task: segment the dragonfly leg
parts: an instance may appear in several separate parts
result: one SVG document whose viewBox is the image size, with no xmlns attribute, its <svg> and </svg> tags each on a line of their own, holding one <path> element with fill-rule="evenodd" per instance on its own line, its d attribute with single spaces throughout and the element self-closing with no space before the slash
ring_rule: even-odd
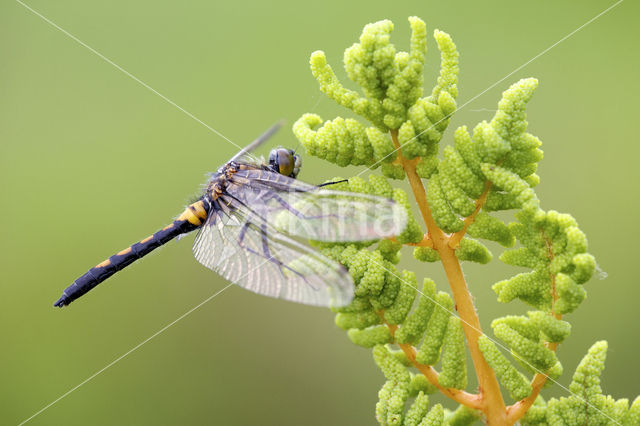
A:
<svg viewBox="0 0 640 426">
<path fill-rule="evenodd" d="M 238 244 L 242 247 L 246 249 L 247 247 L 244 246 L 243 242 L 247 231 L 250 225 L 250 222 L 246 221 L 248 222 L 245 222 L 240 231 L 238 237 Z"/>
<path fill-rule="evenodd" d="M 318 289 L 309 283 L 305 276 L 296 270 L 283 263 L 283 262 L 272 255 L 268 245 L 266 224 L 262 224 L 260 228 L 262 248 L 262 252 L 259 252 L 244 244 L 244 240 L 247 230 L 253 224 L 249 221 L 247 221 L 240 230 L 238 237 L 238 244 L 244 249 L 251 253 L 264 258 L 269 261 L 278 266 L 284 280 L 286 278 L 284 274 L 283 270 L 287 270 L 297 275 L 305 281 L 313 290 L 317 291 Z"/>
<path fill-rule="evenodd" d="M 348 182 L 348 179 L 342 179 L 342 180 L 330 182 L 328 182 L 321 184 L 315 186 L 319 188 L 321 187 L 338 184 L 341 183 Z"/>
<path fill-rule="evenodd" d="M 309 282 L 304 275 L 292 268 L 286 265 L 281 261 L 271 255 L 268 244 L 267 237 L 267 231 L 266 224 L 262 224 L 261 229 L 262 245 L 264 257 L 277 264 L 280 268 L 282 274 L 285 275 L 282 271 L 283 268 L 292 272 L 297 275 L 305 281 L 313 290 L 317 291 L 318 289 L 309 283 Z"/>
<path fill-rule="evenodd" d="M 287 266 L 280 261 L 272 256 L 269 251 L 266 239 L 266 232 L 265 228 L 261 228 L 262 250 L 262 254 L 244 244 L 244 240 L 247 231 L 251 225 L 251 222 L 247 221 L 242 227 L 238 235 L 238 245 L 245 250 L 251 253 L 264 258 L 274 263 L 280 267 L 280 271 L 284 277 L 284 273 L 282 272 L 282 268 Z M 291 270 L 295 273 L 297 271 Z"/>
</svg>

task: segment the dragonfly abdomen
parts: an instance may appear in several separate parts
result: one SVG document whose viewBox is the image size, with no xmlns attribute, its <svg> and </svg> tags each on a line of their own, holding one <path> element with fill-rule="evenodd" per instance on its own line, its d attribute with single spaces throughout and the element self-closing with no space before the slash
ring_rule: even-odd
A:
<svg viewBox="0 0 640 426">
<path fill-rule="evenodd" d="M 208 214 L 209 204 L 200 200 L 188 206 L 182 214 L 170 224 L 157 232 L 108 258 L 85 273 L 64 290 L 63 294 L 54 306 L 63 307 L 86 293 L 117 272 L 180 235 L 193 231 L 203 224 Z"/>
</svg>

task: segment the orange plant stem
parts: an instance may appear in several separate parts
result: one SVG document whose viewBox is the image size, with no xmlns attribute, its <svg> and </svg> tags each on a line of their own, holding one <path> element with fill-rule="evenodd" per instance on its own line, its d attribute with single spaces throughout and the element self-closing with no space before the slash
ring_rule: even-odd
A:
<svg viewBox="0 0 640 426">
<path fill-rule="evenodd" d="M 454 251 L 449 245 L 449 237 L 436 224 L 426 198 L 426 192 L 421 179 L 416 172 L 417 160 L 408 160 L 403 157 L 400 147 L 397 130 L 391 130 L 391 136 L 398 153 L 398 157 L 406 173 L 415 198 L 428 231 L 430 238 L 439 254 L 459 313 L 478 381 L 481 398 L 481 411 L 485 414 L 488 425 L 504 425 L 509 424 L 506 417 L 506 408 L 497 379 L 494 372 L 484 358 L 478 346 L 478 340 L 482 333 L 479 320 L 459 262 Z"/>
<path fill-rule="evenodd" d="M 433 243 L 430 239 L 429 235 L 425 234 L 422 240 L 416 243 L 403 243 L 406 245 L 411 246 L 422 247 L 426 247 L 433 248 Z M 392 237 L 389 239 L 395 243 L 399 243 L 399 242 L 396 237 Z"/>
<path fill-rule="evenodd" d="M 454 249 L 457 248 L 460 242 L 466 233 L 470 225 L 473 224 L 477 215 L 485 204 L 487 197 L 491 188 L 492 184 L 487 180 L 485 183 L 485 187 L 483 192 L 479 198 L 475 202 L 475 209 L 473 213 L 464 220 L 464 225 L 463 229 L 453 234 L 450 238 L 448 243 L 450 247 Z"/>
<path fill-rule="evenodd" d="M 483 406 L 482 396 L 477 394 L 472 394 L 460 389 L 446 388 L 441 385 L 438 380 L 438 374 L 432 366 L 421 364 L 416 361 L 416 349 L 409 344 L 399 344 L 400 347 L 411 362 L 429 381 L 439 389 L 441 393 L 459 403 L 471 408 L 481 410 Z"/>
</svg>

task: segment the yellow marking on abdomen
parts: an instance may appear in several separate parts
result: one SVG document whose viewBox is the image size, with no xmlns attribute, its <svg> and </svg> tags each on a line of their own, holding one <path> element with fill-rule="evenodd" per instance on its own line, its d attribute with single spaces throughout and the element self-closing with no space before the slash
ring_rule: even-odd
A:
<svg viewBox="0 0 640 426">
<path fill-rule="evenodd" d="M 141 244 L 143 244 L 149 241 L 153 238 L 153 235 L 150 235 L 150 236 L 140 241 Z"/>
<path fill-rule="evenodd" d="M 187 221 L 194 225 L 198 226 L 202 225 L 203 221 L 207 218 L 207 213 L 204 207 L 204 202 L 201 200 L 188 206 L 185 211 L 176 219 L 182 221 Z"/>
<path fill-rule="evenodd" d="M 129 247 L 117 253 L 117 255 L 124 255 L 129 253 L 133 250 L 131 249 L 133 248 Z"/>
<path fill-rule="evenodd" d="M 109 259 L 107 259 L 100 263 L 101 264 L 96 265 L 96 268 L 99 268 L 109 266 L 111 263 Z"/>
</svg>

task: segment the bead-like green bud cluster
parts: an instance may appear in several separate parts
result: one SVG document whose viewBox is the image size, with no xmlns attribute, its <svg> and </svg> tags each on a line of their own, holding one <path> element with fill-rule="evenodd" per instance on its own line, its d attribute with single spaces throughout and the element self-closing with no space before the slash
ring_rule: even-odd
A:
<svg viewBox="0 0 640 426">
<path fill-rule="evenodd" d="M 425 376 L 421 374 L 412 375 L 411 386 L 411 396 L 416 396 L 421 392 L 427 395 L 437 392 L 437 388 L 427 380 Z M 410 364 L 405 364 L 408 366 Z"/>
<path fill-rule="evenodd" d="M 342 85 L 327 61 L 324 52 L 318 50 L 312 54 L 310 60 L 311 71 L 325 94 L 336 102 L 368 120 L 373 126 L 367 127 L 352 119 L 339 118 L 323 122 L 319 115 L 305 113 L 293 126 L 293 132 L 310 154 L 342 166 L 353 165 L 365 165 L 373 168 L 381 165 L 383 173 L 389 178 L 403 179 L 405 174 L 401 166 L 392 163 L 397 155 L 388 131 L 396 130 L 406 158 L 421 157 L 418 166 L 418 173 L 424 177 L 430 176 L 438 167 L 438 144 L 449 123 L 449 118 L 456 110 L 458 62 L 458 53 L 450 35 L 438 30 L 434 30 L 434 37 L 441 54 L 441 70 L 436 84 L 429 96 L 423 97 L 423 70 L 425 62 L 427 35 L 425 22 L 416 17 L 410 17 L 409 22 L 412 30 L 409 52 L 397 51 L 390 38 L 394 23 L 386 20 L 366 25 L 359 40 L 344 52 L 344 66 L 349 78 L 362 89 L 363 95 Z"/>
<path fill-rule="evenodd" d="M 461 405 L 455 411 L 451 412 L 448 409 L 445 414 L 445 425 L 450 426 L 466 426 L 474 424 L 480 417 L 478 412 L 469 408 L 465 406 Z"/>
<path fill-rule="evenodd" d="M 439 145 L 458 104 L 458 52 L 450 36 L 438 29 L 433 32 L 441 58 L 439 78 L 428 96 L 424 94 L 423 71 L 427 46 L 427 29 L 422 19 L 410 17 L 411 35 L 409 51 L 400 51 L 390 42 L 394 23 L 385 20 L 366 25 L 357 43 L 345 50 L 343 63 L 348 77 L 360 90 L 347 89 L 338 79 L 322 50 L 310 54 L 311 72 L 326 95 L 365 120 L 338 117 L 326 121 L 316 114 L 304 114 L 293 124 L 293 132 L 309 154 L 343 167 L 354 166 L 379 167 L 386 178 L 409 180 L 427 232 L 415 220 L 406 191 L 392 187 L 384 177 L 372 175 L 366 180 L 357 177 L 332 185 L 332 189 L 376 195 L 393 199 L 406 210 L 407 226 L 401 234 L 387 240 L 352 243 L 313 243 L 318 249 L 347 268 L 355 283 L 355 296 L 349 306 L 337 308 L 335 321 L 355 344 L 372 349 L 375 361 L 387 380 L 380 390 L 375 416 L 382 425 L 472 425 L 482 416 L 477 407 L 489 418 L 486 388 L 473 395 L 467 392 L 466 344 L 471 348 L 477 376 L 486 380 L 489 366 L 514 401 L 504 414 L 523 425 L 640 424 L 640 397 L 629 407 L 628 401 L 603 396 L 599 384 L 607 343 L 596 343 L 575 373 L 571 397 L 546 401 L 538 393 L 562 374 L 563 368 L 556 355 L 556 346 L 568 337 L 572 328 L 563 316 L 574 311 L 587 296 L 583 286 L 593 275 L 597 262 L 587 251 L 587 238 L 570 215 L 542 210 L 536 191 L 538 162 L 542 159 L 541 140 L 527 131 L 526 107 L 539 83 L 535 78 L 522 79 L 504 91 L 493 119 L 480 122 L 471 131 L 464 125 L 453 131 L 452 144 L 441 151 Z M 492 241 L 507 249 L 498 257 L 502 262 L 529 270 L 492 285 L 500 303 L 517 299 L 534 308 L 525 315 L 506 316 L 492 321 L 493 334 L 503 343 L 481 334 L 475 348 L 473 303 L 458 263 L 463 260 L 486 264 L 494 258 L 484 242 Z M 422 262 L 442 262 L 457 300 L 437 288 L 433 281 L 397 267 L 403 245 L 414 246 L 413 257 Z M 439 390 L 462 405 L 453 412 L 438 404 L 429 409 L 429 395 Z M 509 224 L 504 211 L 513 210 L 515 221 Z M 502 349 L 506 347 L 514 359 L 508 359 Z M 460 307 L 460 318 L 451 314 Z"/>
<path fill-rule="evenodd" d="M 555 365 L 558 361 L 554 352 L 545 346 L 541 331 L 535 322 L 526 317 L 520 316 L 507 316 L 493 321 L 492 327 L 496 336 L 506 343 L 520 360 L 523 360 L 537 371 L 545 372 Z"/>
<path fill-rule="evenodd" d="M 428 404 L 429 400 L 428 396 L 421 392 L 415 398 L 414 402 L 406 413 L 403 423 L 404 426 L 417 426 L 422 424 L 423 420 L 427 414 L 429 410 Z"/>
<path fill-rule="evenodd" d="M 467 385 L 466 352 L 464 337 L 464 333 L 459 318 L 450 315 L 443 347 L 442 367 L 442 371 L 439 377 L 439 383 L 443 386 L 449 388 L 464 389 Z"/>
<path fill-rule="evenodd" d="M 531 392 L 532 388 L 528 381 L 502 354 L 492 341 L 487 336 L 481 336 L 479 340 L 479 346 L 485 358 L 496 374 L 500 382 L 509 393 L 514 400 L 519 400 L 528 396 Z"/>
<path fill-rule="evenodd" d="M 557 399 L 553 398 L 546 403 L 543 399 L 539 398 L 523 419 L 523 426 L 536 425 L 562 425 L 571 426 L 594 425 L 607 425 L 618 424 L 623 426 L 640 425 L 640 397 L 636 398 L 630 408 L 628 399 L 616 400 L 610 396 L 603 395 L 600 385 L 600 376 L 604 368 L 608 343 L 601 341 L 592 346 L 577 368 L 570 387 L 571 396 Z"/>
<path fill-rule="evenodd" d="M 439 292 L 435 298 L 435 307 L 433 313 L 428 321 L 424 338 L 416 357 L 417 361 L 422 364 L 433 365 L 437 363 L 440 357 L 441 350 L 447 330 L 450 315 L 453 308 L 453 302 L 450 296 L 444 292 Z"/>
<path fill-rule="evenodd" d="M 458 128 L 454 135 L 454 146 L 445 147 L 442 161 L 436 174 L 429 180 L 427 196 L 438 226 L 448 232 L 459 232 L 464 226 L 461 217 L 469 217 L 476 209 L 475 202 L 488 190 L 485 210 L 503 210 L 523 207 L 525 203 L 536 203 L 537 199 L 532 189 L 538 182 L 536 172 L 538 162 L 542 159 L 542 151 L 538 148 L 541 143 L 535 136 L 525 132 L 527 125 L 525 107 L 537 85 L 537 79 L 524 79 L 513 85 L 504 93 L 497 112 L 490 122 L 483 121 L 474 128 L 472 137 L 465 126 Z M 468 230 L 470 236 L 496 241 L 508 248 L 515 242 L 505 223 L 483 212 Z"/>
<path fill-rule="evenodd" d="M 428 325 L 435 306 L 436 286 L 432 280 L 425 278 L 424 280 L 418 305 L 403 323 L 401 328 L 397 331 L 396 336 L 398 343 L 404 343 L 417 344 L 422 338 Z"/>
<path fill-rule="evenodd" d="M 410 374 L 402 363 L 394 357 L 392 353 L 383 345 L 377 345 L 373 351 L 374 360 L 383 373 L 387 380 L 378 394 L 379 400 L 376 406 L 376 418 L 381 425 L 400 425 L 407 426 L 442 425 L 444 415 L 443 408 L 439 404 L 428 410 L 429 399 L 426 392 L 421 389 L 416 392 L 416 386 Z M 405 413 L 405 405 L 410 397 L 415 397 L 413 402 Z M 434 391 L 425 385 L 428 390 Z"/>
<path fill-rule="evenodd" d="M 587 297 L 582 285 L 591 278 L 596 266 L 594 257 L 587 253 L 587 239 L 571 216 L 553 211 L 546 212 L 540 209 L 534 193 L 515 215 L 518 221 L 508 226 L 510 232 L 522 246 L 502 253 L 500 259 L 507 264 L 528 268 L 531 272 L 517 274 L 512 278 L 498 282 L 493 287 L 499 301 L 505 303 L 518 299 L 538 309 L 528 313 L 528 317 L 518 316 L 509 316 L 493 320 L 492 327 L 495 335 L 509 347 L 517 362 L 531 374 L 543 372 L 553 379 L 562 374 L 562 366 L 548 344 L 561 342 L 570 334 L 570 324 L 559 319 L 561 315 L 572 312 Z M 496 372 L 500 381 L 514 398 L 521 397 L 526 387 L 517 381 L 515 368 L 505 364 L 506 359 L 498 355 L 487 342 L 481 343 L 481 349 Z"/>
<path fill-rule="evenodd" d="M 488 264 L 492 259 L 492 254 L 480 241 L 465 237 L 460 243 L 456 251 L 456 255 L 460 261 L 471 261 L 482 264 Z"/>
<path fill-rule="evenodd" d="M 315 114 L 304 114 L 293 126 L 294 133 L 306 149 L 308 154 L 318 157 L 341 166 L 354 165 L 362 165 L 371 166 L 380 162 L 389 163 L 397 158 L 392 141 L 381 131 L 375 127 L 366 128 L 355 119 L 344 119 L 340 117 L 323 123 L 321 117 Z"/>
<path fill-rule="evenodd" d="M 587 295 L 582 285 L 591 278 L 596 266 L 595 258 L 587 252 L 587 240 L 585 234 L 579 229 L 575 220 L 569 214 L 561 214 L 554 211 L 545 212 L 537 208 L 529 210 L 524 209 L 516 214 L 517 222 L 510 224 L 509 228 L 523 247 L 503 252 L 499 259 L 508 264 L 532 269 L 531 272 L 519 274 L 509 279 L 497 283 L 492 287 L 498 296 L 498 300 L 505 303 L 517 298 L 538 309 L 559 314 L 569 313 L 576 309 Z"/>
</svg>

